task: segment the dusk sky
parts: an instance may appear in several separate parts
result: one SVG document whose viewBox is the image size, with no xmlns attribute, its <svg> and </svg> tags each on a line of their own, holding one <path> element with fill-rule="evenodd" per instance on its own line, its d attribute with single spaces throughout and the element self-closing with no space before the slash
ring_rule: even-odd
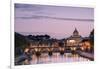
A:
<svg viewBox="0 0 100 69">
<path fill-rule="evenodd" d="M 76 7 L 60 6 L 56 6 L 42 5 L 26 4 L 15 4 L 15 32 L 18 32 L 22 34 L 36 34 L 34 35 L 39 34 L 39 35 L 43 34 L 47 34 L 51 36 L 52 37 L 56 38 L 60 39 L 58 38 L 63 38 L 71 36 L 75 28 L 77 28 L 77 31 L 78 29 L 80 35 L 84 37 L 89 36 L 89 35 L 92 30 L 94 26 L 94 9 L 92 8 Z"/>
</svg>

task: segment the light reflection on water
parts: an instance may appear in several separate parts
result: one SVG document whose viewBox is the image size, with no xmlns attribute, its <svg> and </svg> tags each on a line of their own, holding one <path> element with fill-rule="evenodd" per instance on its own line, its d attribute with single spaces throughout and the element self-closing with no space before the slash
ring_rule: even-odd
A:
<svg viewBox="0 0 100 69">
<path fill-rule="evenodd" d="M 50 63 L 58 63 L 62 62 L 60 63 L 65 62 L 65 63 L 68 62 L 74 62 L 85 61 L 89 61 L 89 59 L 81 57 L 77 54 L 65 53 L 64 55 L 60 55 L 60 53 L 53 53 L 52 57 L 51 55 L 50 57 L 47 53 L 43 53 L 43 54 L 40 55 L 42 56 L 37 57 L 34 55 L 32 55 L 32 61 L 31 59 L 30 64 L 37 64 Z"/>
</svg>

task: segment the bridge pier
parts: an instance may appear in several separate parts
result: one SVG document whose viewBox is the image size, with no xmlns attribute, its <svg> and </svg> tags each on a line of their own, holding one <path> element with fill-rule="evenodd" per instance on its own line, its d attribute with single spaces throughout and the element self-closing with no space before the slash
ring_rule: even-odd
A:
<svg viewBox="0 0 100 69">
<path fill-rule="evenodd" d="M 52 56 L 53 50 L 53 48 L 49 48 L 48 51 L 48 55 L 51 56 Z"/>
<path fill-rule="evenodd" d="M 36 53 L 36 56 L 40 56 L 41 54 L 40 50 L 39 52 L 38 50 Z"/>
<path fill-rule="evenodd" d="M 47 55 L 52 56 L 52 52 L 51 51 L 47 53 L 49 54 Z"/>
<path fill-rule="evenodd" d="M 65 50 L 62 46 L 60 49 L 60 54 L 63 55 Z"/>
<path fill-rule="evenodd" d="M 60 51 L 60 54 L 63 55 L 64 53 L 64 51 Z"/>
</svg>

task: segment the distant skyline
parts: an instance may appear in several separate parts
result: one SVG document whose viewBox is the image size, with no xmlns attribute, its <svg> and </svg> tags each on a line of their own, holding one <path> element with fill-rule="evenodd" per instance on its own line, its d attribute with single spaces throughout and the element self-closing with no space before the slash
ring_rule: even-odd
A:
<svg viewBox="0 0 100 69">
<path fill-rule="evenodd" d="M 94 10 L 93 8 L 77 7 L 62 6 L 58 6 L 42 5 L 26 4 L 15 4 L 15 32 L 18 32 L 25 35 L 26 34 L 30 33 L 33 34 L 47 34 L 51 36 L 51 37 L 58 38 L 58 39 L 67 37 L 71 36 L 75 28 L 77 28 L 77 31 L 78 29 L 80 35 L 84 37 L 89 36 L 90 33 L 94 27 Z"/>
</svg>

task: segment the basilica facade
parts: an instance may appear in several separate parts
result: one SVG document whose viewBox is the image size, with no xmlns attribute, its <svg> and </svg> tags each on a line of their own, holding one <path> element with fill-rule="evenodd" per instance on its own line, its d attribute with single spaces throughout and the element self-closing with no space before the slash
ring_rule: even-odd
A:
<svg viewBox="0 0 100 69">
<path fill-rule="evenodd" d="M 74 30 L 72 35 L 68 38 L 65 40 L 66 44 L 66 46 L 78 46 L 79 44 L 82 40 L 82 36 L 81 35 L 80 36 L 78 31 L 75 27 L 75 30 Z"/>
</svg>

